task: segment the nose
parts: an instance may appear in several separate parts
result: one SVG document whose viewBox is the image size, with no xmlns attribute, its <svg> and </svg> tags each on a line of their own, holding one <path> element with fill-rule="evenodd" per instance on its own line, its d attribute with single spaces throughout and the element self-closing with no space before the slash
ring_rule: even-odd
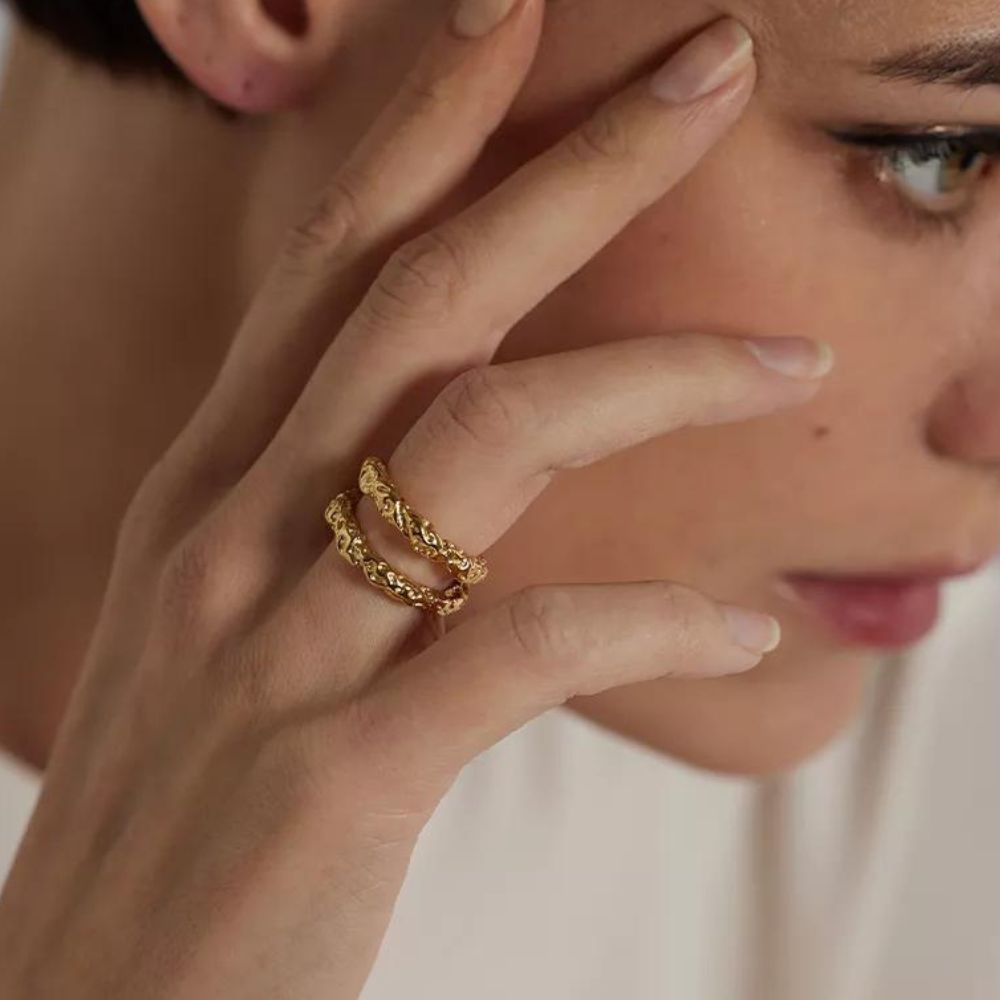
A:
<svg viewBox="0 0 1000 1000">
<path fill-rule="evenodd" d="M 928 442 L 935 451 L 947 457 L 969 463 L 992 467 L 1000 474 L 1000 346 L 990 359 L 979 357 L 976 364 L 956 376 L 945 386 L 932 407 L 927 425 Z"/>
</svg>

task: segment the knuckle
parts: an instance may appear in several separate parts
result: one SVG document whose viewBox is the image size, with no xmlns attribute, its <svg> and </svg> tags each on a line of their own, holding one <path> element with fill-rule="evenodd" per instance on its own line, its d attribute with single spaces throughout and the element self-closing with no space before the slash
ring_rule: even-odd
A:
<svg viewBox="0 0 1000 1000">
<path fill-rule="evenodd" d="M 595 163 L 620 163 L 633 161 L 635 154 L 635 141 L 623 116 L 612 108 L 602 108 L 569 134 L 566 141 L 569 154 L 578 162 L 588 165 Z"/>
<path fill-rule="evenodd" d="M 713 124 L 718 120 L 720 112 L 732 103 L 721 104 L 710 102 L 694 101 L 685 104 L 676 108 L 677 116 L 674 123 L 678 133 L 691 135 L 693 140 L 697 141 L 698 133 L 707 128 L 710 132 L 714 131 Z"/>
<path fill-rule="evenodd" d="M 165 561 L 161 577 L 161 593 L 169 597 L 172 602 L 197 601 L 209 586 L 209 579 L 214 576 L 214 568 L 207 547 L 196 533 L 191 533 L 175 546 Z"/>
<path fill-rule="evenodd" d="M 226 549 L 217 535 L 199 526 L 179 541 L 166 556 L 161 570 L 157 595 L 159 613 L 177 635 L 213 633 L 232 612 L 237 569 L 234 554 Z"/>
<path fill-rule="evenodd" d="M 657 581 L 655 585 L 658 590 L 658 604 L 663 608 L 659 612 L 660 619 L 668 625 L 680 644 L 692 643 L 700 631 L 699 625 L 704 619 L 702 612 L 705 600 L 698 593 L 690 588 L 671 581 Z"/>
<path fill-rule="evenodd" d="M 463 289 L 467 287 L 470 270 L 470 252 L 465 241 L 459 238 L 453 229 L 440 228 L 421 235 L 398 248 L 381 269 L 365 300 L 365 307 L 377 320 L 390 323 L 400 320 L 425 319 L 448 313 Z"/>
<path fill-rule="evenodd" d="M 690 332 L 684 332 L 671 335 L 669 342 L 671 362 L 675 367 L 682 370 L 703 371 L 710 365 L 729 365 L 736 355 L 735 346 L 729 338 Z"/>
<path fill-rule="evenodd" d="M 399 96 L 405 117 L 420 117 L 452 106 L 455 98 L 454 87 L 448 77 L 436 74 L 411 74 L 400 89 Z"/>
<path fill-rule="evenodd" d="M 569 657 L 581 654 L 585 646 L 579 628 L 573 600 L 563 588 L 541 585 L 525 588 L 513 595 L 506 604 L 507 616 L 511 639 L 530 667 L 559 665 Z"/>
<path fill-rule="evenodd" d="M 217 449 L 209 455 L 207 448 L 182 448 L 182 434 L 167 452 L 148 470 L 135 492 L 119 524 L 119 536 L 122 543 L 135 550 L 164 553 L 198 521 L 213 502 L 238 480 L 242 467 L 231 461 Z"/>
<path fill-rule="evenodd" d="M 162 501 L 163 491 L 159 485 L 160 474 L 157 467 L 148 471 L 131 498 L 119 522 L 118 531 L 118 544 L 132 550 L 147 546 L 163 532 L 167 511 Z"/>
<path fill-rule="evenodd" d="M 340 257 L 364 228 L 366 215 L 365 200 L 361 192 L 361 185 L 354 179 L 346 168 L 341 168 L 302 219 L 291 226 L 286 236 L 283 258 L 286 270 L 297 273 L 312 270 Z"/>
<path fill-rule="evenodd" d="M 470 369 L 453 379 L 439 395 L 435 408 L 441 419 L 478 445 L 493 449 L 510 447 L 514 441 L 532 433 L 538 422 L 537 408 L 523 380 L 505 366 L 488 365 Z"/>
</svg>

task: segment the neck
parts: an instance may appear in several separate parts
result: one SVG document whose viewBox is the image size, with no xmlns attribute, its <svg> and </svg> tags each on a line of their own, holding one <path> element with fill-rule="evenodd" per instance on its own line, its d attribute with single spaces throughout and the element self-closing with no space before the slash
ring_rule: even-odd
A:
<svg viewBox="0 0 1000 1000">
<path fill-rule="evenodd" d="M 76 63 L 46 40 L 20 29 L 12 35 L 0 111 L 0 397 L 9 417 L 0 423 L 0 451 L 9 488 L 0 499 L 0 742 L 33 764 L 43 765 L 95 624 L 121 514 L 145 472 L 176 435 L 210 384 L 243 312 L 288 223 L 297 218 L 396 87 L 413 54 L 413 39 L 429 14 L 399 4 L 401 14 L 360 19 L 336 66 L 338 85 L 307 109 L 276 116 L 227 121 L 200 100 L 160 83 L 114 80 L 99 68 Z M 370 59 L 375 43 L 386 58 Z"/>
</svg>

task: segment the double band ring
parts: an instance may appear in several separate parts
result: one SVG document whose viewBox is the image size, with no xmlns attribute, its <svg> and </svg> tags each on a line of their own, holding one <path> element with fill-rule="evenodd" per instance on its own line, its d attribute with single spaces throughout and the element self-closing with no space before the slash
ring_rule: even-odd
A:
<svg viewBox="0 0 1000 1000">
<path fill-rule="evenodd" d="M 338 552 L 348 562 L 360 569 L 368 582 L 395 600 L 443 616 L 454 613 L 467 602 L 470 586 L 485 579 L 489 568 L 482 556 L 472 556 L 440 534 L 430 521 L 415 512 L 403 498 L 389 475 L 386 464 L 376 457 L 368 457 L 362 464 L 358 478 L 358 487 L 346 490 L 336 496 L 327 506 L 324 517 L 334 534 Z M 402 534 L 416 553 L 431 561 L 444 563 L 456 578 L 441 590 L 421 584 L 395 568 L 374 550 L 354 515 L 355 507 L 365 495 L 370 498 L 383 518 Z"/>
</svg>

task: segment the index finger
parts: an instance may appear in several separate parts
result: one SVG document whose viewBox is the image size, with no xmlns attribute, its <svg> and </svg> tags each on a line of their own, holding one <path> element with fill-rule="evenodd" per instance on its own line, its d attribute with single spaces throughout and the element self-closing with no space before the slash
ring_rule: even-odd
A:
<svg viewBox="0 0 1000 1000">
<path fill-rule="evenodd" d="M 544 0 L 517 0 L 503 22 L 488 37 L 457 37 L 447 20 L 437 25 L 397 91 L 351 150 L 298 223 L 291 225 L 231 344 L 213 385 L 168 453 L 168 465 L 186 480 L 202 483 L 202 492 L 225 489 L 235 483 L 261 454 L 294 403 L 330 343 L 363 296 L 391 251 L 440 208 L 441 200 L 458 186 L 505 115 L 533 60 L 541 32 Z M 197 512 L 187 509 L 178 519 L 193 518 Z"/>
</svg>

